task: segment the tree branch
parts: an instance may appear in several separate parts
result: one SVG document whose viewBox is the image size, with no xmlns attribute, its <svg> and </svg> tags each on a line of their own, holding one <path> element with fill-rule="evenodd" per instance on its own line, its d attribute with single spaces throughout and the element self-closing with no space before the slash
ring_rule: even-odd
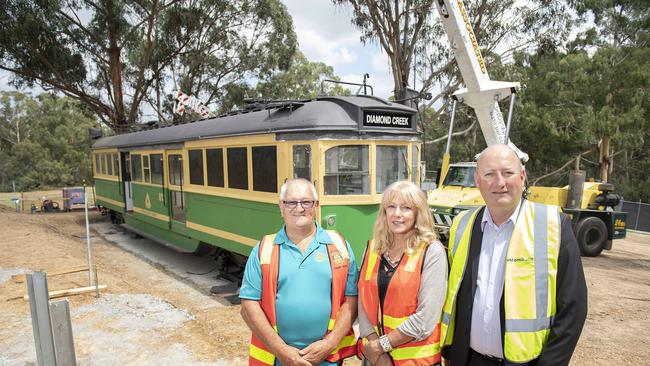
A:
<svg viewBox="0 0 650 366">
<path fill-rule="evenodd" d="M 471 124 L 467 129 L 457 132 L 453 132 L 451 137 L 464 135 L 468 133 L 473 129 L 476 124 L 476 119 L 473 119 Z M 438 143 L 438 142 L 447 140 L 447 139 L 449 135 L 448 134 L 430 141 L 426 142 L 426 144 L 433 144 Z"/>
<path fill-rule="evenodd" d="M 559 168 L 549 173 L 543 175 L 539 177 L 532 179 L 531 180 L 531 184 L 532 186 L 536 186 L 537 182 L 541 180 L 542 179 L 552 176 L 562 171 L 563 170 L 577 159 L 584 155 L 585 155 L 594 151 L 595 147 L 593 147 L 581 153 L 567 161 L 566 163 Z"/>
</svg>

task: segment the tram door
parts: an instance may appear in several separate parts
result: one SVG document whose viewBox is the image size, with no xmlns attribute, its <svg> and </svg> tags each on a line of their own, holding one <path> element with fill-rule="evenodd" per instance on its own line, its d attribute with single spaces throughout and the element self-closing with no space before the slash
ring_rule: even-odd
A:
<svg viewBox="0 0 650 366">
<path fill-rule="evenodd" d="M 186 223 L 185 200 L 185 196 L 182 188 L 183 186 L 183 158 L 180 151 L 171 151 L 167 153 L 169 177 L 169 185 L 171 208 L 171 212 L 172 220 L 182 223 Z"/>
<path fill-rule="evenodd" d="M 124 188 L 124 192 L 126 211 L 133 211 L 133 196 L 132 192 L 131 179 L 130 156 L 129 152 L 121 152 L 120 155 L 122 169 L 122 173 Z"/>
</svg>

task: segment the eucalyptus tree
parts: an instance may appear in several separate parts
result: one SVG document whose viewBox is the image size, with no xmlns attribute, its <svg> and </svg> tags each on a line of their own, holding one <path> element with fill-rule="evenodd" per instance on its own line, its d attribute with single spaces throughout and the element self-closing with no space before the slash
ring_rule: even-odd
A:
<svg viewBox="0 0 650 366">
<path fill-rule="evenodd" d="M 435 111 L 426 114 L 423 128 L 438 121 L 439 117 L 448 110 L 449 95 L 458 89 L 462 84 L 449 42 L 441 23 L 435 0 L 398 0 L 394 1 L 346 0 L 332 0 L 336 4 L 353 7 L 353 23 L 360 30 L 362 43 L 377 42 L 386 53 L 391 65 L 394 82 L 394 97 L 399 100 L 399 91 L 409 85 L 418 87 L 421 92 L 433 92 L 433 98 L 425 105 Z M 560 0 L 533 0 L 524 2 L 513 0 L 468 0 L 463 3 L 489 72 L 492 66 L 511 59 L 516 51 L 534 49 L 539 43 L 550 39 L 554 41 L 567 35 L 570 30 L 568 4 Z M 472 113 L 468 113 L 466 118 L 460 118 L 458 128 L 464 131 L 472 122 Z"/>
<path fill-rule="evenodd" d="M 260 98 L 277 100 L 282 99 L 312 99 L 322 94 L 331 95 L 349 95 L 350 91 L 334 83 L 322 82 L 326 79 L 336 81 L 340 81 L 338 77 L 334 74 L 333 68 L 321 62 L 310 62 L 302 53 L 298 51 L 295 56 L 289 69 L 283 72 L 278 73 L 266 79 L 259 82 L 250 94 Z"/>
<path fill-rule="evenodd" d="M 0 133 L 3 143 L 0 153 L 0 190 L 10 190 L 14 181 L 17 190 L 28 190 L 40 187 L 57 187 L 69 185 L 80 185 L 85 178 L 88 182 L 92 177 L 90 166 L 90 145 L 88 139 L 88 128 L 98 126 L 97 120 L 86 106 L 77 100 L 69 97 L 61 97 L 51 93 L 42 93 L 35 97 L 17 92 L 0 92 Z"/>
<path fill-rule="evenodd" d="M 228 86 L 244 82 L 246 78 L 269 74 L 273 70 L 286 68 L 296 47 L 296 39 L 287 10 L 279 0 L 215 0 L 193 1 L 169 0 L 105 0 L 99 1 L 83 0 L 36 1 L 32 0 L 6 0 L 0 12 L 0 22 L 4 30 L 0 34 L 0 68 L 14 74 L 12 83 L 17 86 L 39 86 L 46 90 L 55 90 L 83 102 L 109 127 L 120 133 L 130 130 L 138 121 L 145 105 L 157 111 L 160 119 L 170 117 L 163 109 L 165 97 L 178 89 L 204 97 L 209 104 L 219 98 Z"/>
</svg>

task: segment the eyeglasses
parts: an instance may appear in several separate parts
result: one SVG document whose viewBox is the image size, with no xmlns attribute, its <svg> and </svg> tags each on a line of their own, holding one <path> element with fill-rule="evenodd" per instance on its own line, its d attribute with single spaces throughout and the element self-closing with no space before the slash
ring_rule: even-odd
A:
<svg viewBox="0 0 650 366">
<path fill-rule="evenodd" d="M 292 201 L 285 201 L 283 200 L 282 202 L 285 207 L 291 209 L 297 208 L 298 204 L 299 204 L 303 207 L 301 208 L 307 209 L 312 208 L 317 201 L 313 200 Z"/>
</svg>

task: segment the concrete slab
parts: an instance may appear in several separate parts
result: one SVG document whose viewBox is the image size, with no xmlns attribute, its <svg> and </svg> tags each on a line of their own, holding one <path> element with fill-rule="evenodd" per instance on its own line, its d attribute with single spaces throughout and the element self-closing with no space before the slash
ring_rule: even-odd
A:
<svg viewBox="0 0 650 366">
<path fill-rule="evenodd" d="M 131 232 L 121 227 L 106 222 L 92 223 L 91 228 L 108 241 L 128 252 L 165 271 L 176 278 L 185 282 L 196 288 L 201 292 L 209 295 L 211 287 L 231 285 L 233 283 L 217 278 L 219 271 L 217 263 L 214 258 L 208 255 L 199 257 L 191 253 L 181 252 L 173 247 L 167 246 L 143 237 L 137 237 Z"/>
</svg>

